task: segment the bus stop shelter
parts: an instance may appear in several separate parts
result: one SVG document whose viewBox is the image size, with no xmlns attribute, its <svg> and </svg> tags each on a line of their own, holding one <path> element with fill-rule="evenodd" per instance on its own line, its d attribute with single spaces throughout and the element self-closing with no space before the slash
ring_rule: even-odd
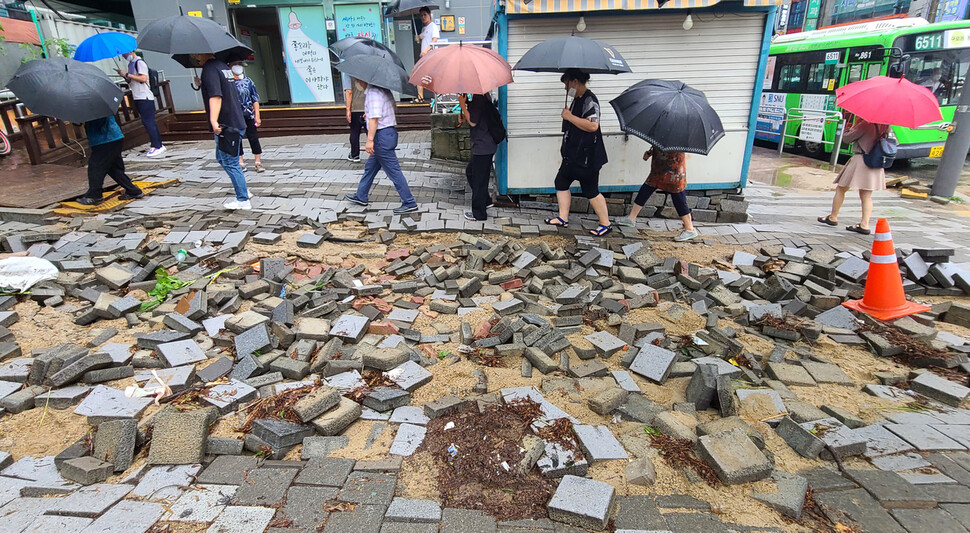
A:
<svg viewBox="0 0 970 533">
<path fill-rule="evenodd" d="M 645 79 L 677 79 L 704 92 L 722 120 L 726 135 L 707 156 L 688 154 L 688 190 L 741 189 L 746 183 L 776 6 L 775 0 L 672 0 L 660 4 L 655 0 L 509 0 L 497 17 L 498 50 L 513 66 L 532 46 L 550 37 L 572 35 L 605 41 L 617 48 L 632 68 L 632 73 L 616 75 L 593 75 L 588 85 L 600 101 L 602 112 L 601 125 L 610 162 L 601 170 L 600 189 L 605 192 L 637 191 L 650 169 L 641 157 L 648 144 L 620 131 L 617 117 L 608 102 L 632 84 Z M 566 94 L 557 74 L 515 71 L 515 83 L 500 89 L 500 109 L 507 122 L 508 142 L 502 144 L 496 158 L 497 180 L 501 194 L 541 194 L 554 192 L 553 181 L 560 163 L 561 116 Z"/>
</svg>

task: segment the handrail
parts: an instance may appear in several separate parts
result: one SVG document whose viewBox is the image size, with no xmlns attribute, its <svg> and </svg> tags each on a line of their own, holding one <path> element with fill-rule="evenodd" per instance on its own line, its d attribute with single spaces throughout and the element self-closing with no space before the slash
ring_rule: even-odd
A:
<svg viewBox="0 0 970 533">
<path fill-rule="evenodd" d="M 18 129 L 15 137 L 11 136 L 11 143 L 15 138 L 24 142 L 31 164 L 36 165 L 43 163 L 46 156 L 65 147 L 78 151 L 77 146 L 83 156 L 86 146 L 86 134 L 81 124 L 71 124 L 55 118 L 30 113 L 26 115 L 19 100 L 15 100 L 17 112 L 16 121 Z M 115 116 L 121 127 L 140 120 L 130 89 L 125 91 L 120 107 Z M 175 108 L 171 93 L 170 81 L 159 81 L 159 94 L 155 101 L 157 114 L 175 114 Z M 8 126 L 5 120 L 8 116 L 3 110 L 8 103 L 0 104 L 0 113 L 8 132 L 12 131 L 12 125 Z"/>
<path fill-rule="evenodd" d="M 832 154 L 830 160 L 832 171 L 836 169 L 844 131 L 844 118 L 840 112 L 836 111 L 809 109 L 793 108 L 784 112 L 781 122 L 780 132 L 776 133 L 772 131 L 755 130 L 755 133 L 763 133 L 773 135 L 779 135 L 778 150 L 779 156 L 783 153 L 786 137 L 801 138 L 797 135 L 791 135 L 787 133 L 787 123 L 794 121 L 802 121 L 806 118 L 817 120 L 822 119 L 823 123 L 836 122 L 836 141 L 825 141 L 823 133 L 823 139 L 817 142 L 824 145 L 833 145 Z"/>
</svg>

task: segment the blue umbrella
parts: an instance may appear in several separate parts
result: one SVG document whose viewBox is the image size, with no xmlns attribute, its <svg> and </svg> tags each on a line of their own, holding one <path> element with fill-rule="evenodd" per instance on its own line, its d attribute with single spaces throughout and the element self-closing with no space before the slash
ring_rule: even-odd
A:
<svg viewBox="0 0 970 533">
<path fill-rule="evenodd" d="M 137 42 L 135 37 L 127 34 L 116 32 L 106 32 L 93 35 L 84 40 L 77 48 L 74 54 L 74 59 L 83 62 L 92 62 L 104 59 L 116 57 L 122 54 L 130 52 L 137 48 Z"/>
</svg>

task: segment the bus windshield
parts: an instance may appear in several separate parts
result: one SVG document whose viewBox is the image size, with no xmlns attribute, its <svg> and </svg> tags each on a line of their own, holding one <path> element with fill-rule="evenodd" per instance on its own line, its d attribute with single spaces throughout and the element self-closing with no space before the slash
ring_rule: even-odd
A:
<svg viewBox="0 0 970 533">
<path fill-rule="evenodd" d="M 955 105 L 960 96 L 970 63 L 970 49 L 956 49 L 917 53 L 912 54 L 906 78 L 915 83 L 928 88 L 937 98 L 940 106 Z"/>
</svg>

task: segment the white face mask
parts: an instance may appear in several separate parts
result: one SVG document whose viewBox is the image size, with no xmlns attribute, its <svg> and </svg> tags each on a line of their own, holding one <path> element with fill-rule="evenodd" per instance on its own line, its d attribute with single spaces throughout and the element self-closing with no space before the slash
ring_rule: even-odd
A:
<svg viewBox="0 0 970 533">
<path fill-rule="evenodd" d="M 244 73 L 244 67 L 240 65 L 235 65 L 231 67 L 231 69 L 232 73 L 238 76 L 242 76 Z"/>
<path fill-rule="evenodd" d="M 575 98 L 577 92 L 576 88 L 570 87 L 567 91 L 567 96 L 570 98 Z"/>
</svg>

